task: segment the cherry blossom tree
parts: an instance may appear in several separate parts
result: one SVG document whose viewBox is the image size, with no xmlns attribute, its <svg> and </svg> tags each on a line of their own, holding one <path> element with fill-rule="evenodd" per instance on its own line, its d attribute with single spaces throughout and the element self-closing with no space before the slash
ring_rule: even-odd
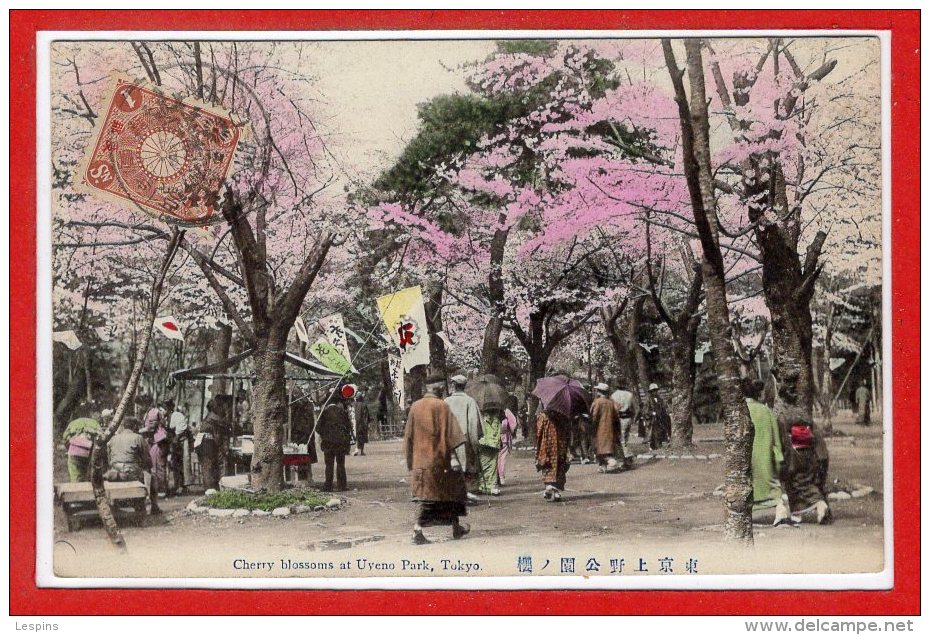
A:
<svg viewBox="0 0 930 635">
<path fill-rule="evenodd" d="M 714 81 L 716 103 L 734 134 L 734 143 L 717 158 L 723 173 L 732 172 L 733 178 L 727 177 L 745 210 L 744 225 L 727 233 L 752 232 L 762 267 L 762 286 L 771 320 L 771 333 L 779 400 L 812 411 L 815 382 L 811 363 L 813 327 L 810 307 L 818 277 L 826 265 L 823 252 L 833 225 L 870 225 L 879 207 L 878 91 L 875 55 L 867 56 L 865 65 L 840 68 L 830 42 L 818 42 L 820 49 L 812 51 L 809 43 L 774 38 L 749 45 L 726 42 L 702 43 L 708 54 L 706 65 Z M 848 44 L 864 51 L 877 46 L 877 42 L 865 39 Z M 845 59 L 857 58 L 846 50 Z"/>
<path fill-rule="evenodd" d="M 184 269 L 166 295 L 203 299 L 207 287 L 224 312 L 220 319 L 233 323 L 246 346 L 254 352 L 256 379 L 252 401 L 256 448 L 252 465 L 252 486 L 274 490 L 282 487 L 282 431 L 286 413 L 284 357 L 289 332 L 318 276 L 326 275 L 329 252 L 355 238 L 338 228 L 352 227 L 344 201 L 329 188 L 338 169 L 316 127 L 311 108 L 312 80 L 299 68 L 303 45 L 275 43 L 118 42 L 95 45 L 70 45 L 58 53 L 60 88 L 53 100 L 53 127 L 59 126 L 56 173 L 60 175 L 58 217 L 63 234 L 72 237 L 62 248 L 75 250 L 73 258 L 93 260 L 93 249 L 111 248 L 143 263 L 157 262 L 148 253 L 169 237 L 168 225 L 139 211 L 118 207 L 75 192 L 68 174 L 85 146 L 108 85 L 107 74 L 116 69 L 138 79 L 145 78 L 171 97 L 200 100 L 229 111 L 244 133 L 225 190 L 215 197 L 216 212 L 225 222 L 203 230 L 191 230 L 183 243 Z M 89 276 L 105 281 L 106 275 Z"/>
</svg>

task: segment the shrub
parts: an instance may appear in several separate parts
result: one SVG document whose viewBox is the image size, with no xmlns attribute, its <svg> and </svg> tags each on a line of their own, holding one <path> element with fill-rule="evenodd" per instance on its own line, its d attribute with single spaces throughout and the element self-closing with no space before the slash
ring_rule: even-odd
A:
<svg viewBox="0 0 930 635">
<path fill-rule="evenodd" d="M 204 498 L 201 502 L 202 506 L 219 509 L 243 509 L 271 511 L 276 508 L 297 505 L 315 506 L 325 504 L 330 498 L 317 490 L 307 489 L 291 489 L 278 492 L 259 492 L 253 493 L 240 490 L 220 490 Z"/>
</svg>

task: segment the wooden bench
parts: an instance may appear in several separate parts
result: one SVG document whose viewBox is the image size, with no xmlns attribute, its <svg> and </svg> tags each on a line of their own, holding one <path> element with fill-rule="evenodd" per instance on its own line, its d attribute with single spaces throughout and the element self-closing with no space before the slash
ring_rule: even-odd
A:
<svg viewBox="0 0 930 635">
<path fill-rule="evenodd" d="M 64 482 L 55 484 L 55 495 L 61 506 L 67 520 L 68 531 L 74 531 L 80 528 L 84 519 L 98 518 L 91 482 Z M 134 514 L 144 515 L 146 511 L 147 491 L 144 483 L 136 481 L 128 482 L 105 482 L 105 490 L 115 513 L 123 512 L 127 508 Z"/>
</svg>

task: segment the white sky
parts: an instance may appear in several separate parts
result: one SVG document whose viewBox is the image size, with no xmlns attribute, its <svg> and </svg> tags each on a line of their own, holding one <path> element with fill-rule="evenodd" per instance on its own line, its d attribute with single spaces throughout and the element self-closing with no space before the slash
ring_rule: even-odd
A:
<svg viewBox="0 0 930 635">
<path fill-rule="evenodd" d="M 342 42 L 314 43 L 311 57 L 316 59 L 309 70 L 319 79 L 315 83 L 324 102 L 319 105 L 320 125 L 335 136 L 332 145 L 343 159 L 346 170 L 358 170 L 370 176 L 389 166 L 417 131 L 417 105 L 437 95 L 466 91 L 463 70 L 456 68 L 463 64 L 484 59 L 495 48 L 492 41 L 410 41 Z"/>
</svg>

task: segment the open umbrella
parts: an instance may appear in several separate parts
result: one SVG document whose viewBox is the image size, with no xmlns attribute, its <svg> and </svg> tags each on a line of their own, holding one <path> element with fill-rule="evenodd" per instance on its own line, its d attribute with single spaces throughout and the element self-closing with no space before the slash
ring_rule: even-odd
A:
<svg viewBox="0 0 930 635">
<path fill-rule="evenodd" d="M 502 382 L 496 375 L 490 374 L 485 374 L 471 380 L 466 384 L 465 391 L 470 396 L 475 399 L 481 409 L 503 409 L 507 407 L 510 397 Z"/>
<path fill-rule="evenodd" d="M 585 411 L 589 408 L 590 400 L 588 395 L 578 381 L 563 375 L 540 378 L 537 382 L 533 394 L 539 398 L 543 409 L 556 411 L 570 418 Z"/>
</svg>

